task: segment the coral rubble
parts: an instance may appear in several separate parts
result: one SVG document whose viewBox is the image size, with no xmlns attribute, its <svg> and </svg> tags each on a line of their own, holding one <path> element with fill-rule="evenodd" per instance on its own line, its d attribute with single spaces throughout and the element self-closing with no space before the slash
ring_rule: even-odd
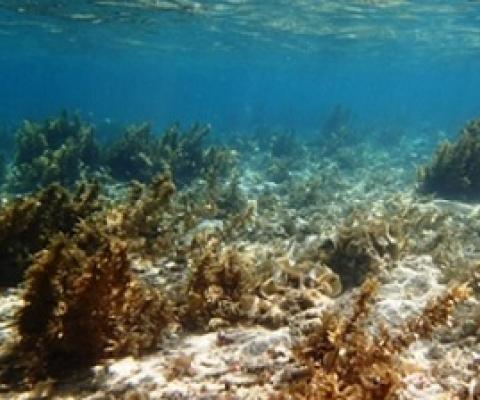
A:
<svg viewBox="0 0 480 400">
<path fill-rule="evenodd" d="M 445 197 L 450 198 L 477 199 L 480 195 L 480 119 L 472 121 L 465 126 L 456 142 L 452 143 L 447 141 L 441 144 L 438 148 L 435 156 L 430 164 L 419 169 L 418 176 L 420 183 L 420 187 L 423 191 Z"/>
</svg>

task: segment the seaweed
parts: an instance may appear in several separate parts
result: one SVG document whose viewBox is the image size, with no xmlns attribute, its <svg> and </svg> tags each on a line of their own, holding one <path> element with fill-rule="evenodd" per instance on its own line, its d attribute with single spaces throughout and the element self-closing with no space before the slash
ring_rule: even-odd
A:
<svg viewBox="0 0 480 400">
<path fill-rule="evenodd" d="M 75 225 L 81 218 L 85 218 L 99 208 L 98 199 L 99 187 L 96 183 L 80 185 L 74 195 L 58 184 L 52 184 L 40 191 L 32 195 L 12 200 L 0 209 L 0 257 L 2 261 L 0 268 L 0 286 L 10 286 L 18 284 L 22 280 L 24 272 L 31 262 L 33 254 L 42 249 L 47 245 L 51 237 L 60 232 L 67 234 L 71 233 Z"/>
<path fill-rule="evenodd" d="M 180 206 L 174 209 L 170 201 L 176 189 L 168 175 L 158 176 L 149 186 L 138 183 L 132 183 L 129 196 L 124 202 L 88 215 L 75 223 L 73 232 L 55 234 L 47 246 L 36 254 L 26 276 L 24 302 L 15 319 L 20 340 L 13 345 L 9 355 L 11 362 L 5 364 L 1 378 L 8 383 L 22 380 L 26 385 L 49 377 L 60 378 L 66 373 L 101 362 L 106 358 L 141 354 L 154 348 L 162 338 L 161 333 L 168 323 L 177 320 L 187 329 L 204 329 L 216 320 L 236 322 L 242 318 L 241 303 L 243 296 L 253 290 L 254 285 L 249 267 L 251 263 L 247 254 L 234 247 L 223 247 L 220 237 L 200 234 L 188 244 L 182 244 L 180 240 L 188 226 L 191 215 Z M 189 271 L 183 287 L 185 296 L 167 298 L 159 289 L 143 281 L 132 271 L 132 256 L 150 254 L 161 254 L 187 264 Z M 45 216 L 49 222 L 52 216 Z"/>
<path fill-rule="evenodd" d="M 280 132 L 272 135 L 269 142 L 270 152 L 272 157 L 281 158 L 288 158 L 293 159 L 302 157 L 305 153 L 304 149 L 299 141 L 297 136 L 294 132 L 290 131 L 291 132 Z"/>
<path fill-rule="evenodd" d="M 132 273 L 126 243 L 96 231 L 95 237 L 97 242 L 95 246 L 83 241 L 80 233 L 73 239 L 61 234 L 57 235 L 46 249 L 38 253 L 27 275 L 24 305 L 19 311 L 16 320 L 20 339 L 12 350 L 12 357 L 19 359 L 3 372 L 5 377 L 23 376 L 26 384 L 50 377 L 59 377 L 72 370 L 89 366 L 106 358 L 125 355 L 138 355 L 155 347 L 168 320 L 167 303 L 160 292 L 142 282 Z"/>
<path fill-rule="evenodd" d="M 281 158 L 271 158 L 267 167 L 266 172 L 266 178 L 276 183 L 282 183 L 286 181 L 291 177 L 291 173 L 289 169 L 290 167 L 290 160 Z"/>
<path fill-rule="evenodd" d="M 14 136 L 9 126 L 5 125 L 0 125 L 0 149 L 7 155 L 13 153 L 14 147 Z"/>
<path fill-rule="evenodd" d="M 322 156 L 323 155 L 331 156 L 336 154 L 338 150 L 352 145 L 352 140 L 354 139 L 353 134 L 350 128 L 351 122 L 351 113 L 349 109 L 341 104 L 337 104 L 330 112 L 320 131 L 320 135 L 316 141 L 320 148 Z"/>
<path fill-rule="evenodd" d="M 188 277 L 185 289 L 185 304 L 180 306 L 181 321 L 187 329 L 203 329 L 216 320 L 220 319 L 227 322 L 238 322 L 244 318 L 241 308 L 241 302 L 244 296 L 252 292 L 255 286 L 253 278 L 253 262 L 247 253 L 239 251 L 236 247 L 223 247 L 220 239 L 216 234 L 204 233 L 199 235 L 193 240 L 187 256 L 188 266 Z"/>
<path fill-rule="evenodd" d="M 170 127 L 159 137 L 153 134 L 149 124 L 144 124 L 127 128 L 126 132 L 107 149 L 104 156 L 105 163 L 114 178 L 122 180 L 137 180 L 143 182 L 147 182 L 159 173 L 171 173 L 176 184 L 184 185 L 201 176 L 209 170 L 215 170 L 219 176 L 225 176 L 235 163 L 235 155 L 232 151 L 216 146 L 204 147 L 204 140 L 210 132 L 210 125 L 195 124 L 187 131 L 182 131 L 179 124 L 174 124 Z"/>
<path fill-rule="evenodd" d="M 4 154 L 5 153 L 0 152 L 0 185 L 4 183 L 7 171 L 7 165 L 6 158 Z"/>
<path fill-rule="evenodd" d="M 463 129 L 457 140 L 453 143 L 446 141 L 440 144 L 433 159 L 430 164 L 422 167 L 418 171 L 418 175 L 419 187 L 421 191 L 434 194 L 448 198 L 475 199 L 480 196 L 480 119 L 469 122 Z"/>
<path fill-rule="evenodd" d="M 152 132 L 150 124 L 144 123 L 139 125 L 134 125 L 127 127 L 124 133 L 116 140 L 108 146 L 104 153 L 104 161 L 112 176 L 116 179 L 125 181 L 132 180 L 137 180 L 143 182 L 151 180 L 153 176 L 165 169 L 161 159 L 159 159 L 159 144 L 158 139 Z"/>
<path fill-rule="evenodd" d="M 345 191 L 346 187 L 345 178 L 337 166 L 332 163 L 320 169 L 313 174 L 302 179 L 298 178 L 293 179 L 289 182 L 288 202 L 290 206 L 298 208 L 313 207 L 318 207 L 336 201 L 339 192 Z"/>
<path fill-rule="evenodd" d="M 295 171 L 299 170 L 304 165 L 308 154 L 296 135 L 292 132 L 284 132 L 273 132 L 270 137 L 265 150 L 266 156 L 264 161 L 265 165 L 266 178 L 276 183 L 281 183 L 287 181 Z"/>
<path fill-rule="evenodd" d="M 181 224 L 177 219 L 174 211 L 170 212 L 171 199 L 176 189 L 169 175 L 159 175 L 152 179 L 149 185 L 145 185 L 135 181 L 131 183 L 129 196 L 127 200 L 113 208 L 106 210 L 101 217 L 97 216 L 94 223 L 101 228 L 129 243 L 130 251 L 144 255 L 158 255 L 171 249 L 174 235 L 181 230 Z"/>
<path fill-rule="evenodd" d="M 232 171 L 229 181 L 222 183 L 215 168 L 210 168 L 205 176 L 207 184 L 206 200 L 212 210 L 212 215 L 216 217 L 222 217 L 226 218 L 231 215 L 240 213 L 246 209 L 248 205 L 248 202 L 240 186 L 240 173 L 236 170 Z"/>
<path fill-rule="evenodd" d="M 328 135 L 336 132 L 340 132 L 348 126 L 351 120 L 351 111 L 347 107 L 340 104 L 336 104 L 334 108 L 330 112 L 327 117 L 321 129 L 322 133 Z"/>
<path fill-rule="evenodd" d="M 77 114 L 72 117 L 64 110 L 57 118 L 49 118 L 42 123 L 33 122 L 26 120 L 17 131 L 15 136 L 16 150 L 11 172 L 8 177 L 8 186 L 10 190 L 23 192 L 35 190 L 54 182 L 67 186 L 71 186 L 78 180 L 86 175 L 90 169 L 94 169 L 98 165 L 99 159 L 99 148 L 95 140 L 93 127 L 83 122 Z"/>
<path fill-rule="evenodd" d="M 224 176 L 232 169 L 236 162 L 236 153 L 230 150 L 217 146 L 211 146 L 204 149 L 204 141 L 211 130 L 210 125 L 206 125 L 194 124 L 188 131 L 182 132 L 179 124 L 174 124 L 167 130 L 160 139 L 160 156 L 164 159 L 166 164 L 171 172 L 176 183 L 183 185 L 188 183 L 212 170 L 215 170 L 218 176 Z"/>
<path fill-rule="evenodd" d="M 360 285 L 367 275 L 380 270 L 391 262 L 399 258 L 406 245 L 402 220 L 393 216 L 389 218 L 382 217 L 370 218 L 366 215 L 353 212 L 339 228 L 336 237 L 333 241 L 329 239 L 323 244 L 320 254 L 320 259 L 341 276 L 343 284 L 346 288 Z"/>
<path fill-rule="evenodd" d="M 302 342 L 296 346 L 295 354 L 298 362 L 308 367 L 307 377 L 292 383 L 285 389 L 285 393 L 296 399 L 374 399 L 396 399 L 396 393 L 402 386 L 402 378 L 410 371 L 402 361 L 399 354 L 417 340 L 430 337 L 436 327 L 446 324 L 458 304 L 471 296 L 471 290 L 465 285 L 457 285 L 450 288 L 445 294 L 434 299 L 426 306 L 421 314 L 408 320 L 397 331 L 392 332 L 383 325 L 379 325 L 377 334 L 370 333 L 367 322 L 371 311 L 371 304 L 379 285 L 376 280 L 367 280 L 360 288 L 349 316 L 344 316 L 337 310 L 327 310 L 322 317 L 322 326 L 311 334 Z"/>
<path fill-rule="evenodd" d="M 59 206 L 67 202 L 66 210 L 73 208 L 76 212 L 68 222 L 69 230 L 64 233 L 57 225 L 38 246 L 44 247 L 35 256 L 26 274 L 24 304 L 16 318 L 20 340 L 11 348 L 10 355 L 15 361 L 3 370 L 3 379 L 9 383 L 24 377 L 28 383 L 51 377 L 61 377 L 64 373 L 100 362 L 106 358 L 127 355 L 137 355 L 154 348 L 161 339 L 160 333 L 168 323 L 175 319 L 168 302 L 160 290 L 142 281 L 132 270 L 132 256 L 139 254 L 145 255 L 154 250 L 156 243 L 164 253 L 175 251 L 173 243 L 178 227 L 177 220 L 168 213 L 169 202 L 175 188 L 168 176 L 157 177 L 148 187 L 138 183 L 132 184 L 128 198 L 119 204 L 86 213 L 82 219 L 77 218 L 81 210 L 87 209 L 94 197 L 85 190 L 71 200 L 67 191 L 57 185 L 52 185 L 39 194 L 50 189 L 54 194 L 59 191 L 64 197 L 54 209 L 57 213 L 63 211 Z M 56 220 L 48 213 L 43 216 L 45 225 Z"/>
</svg>

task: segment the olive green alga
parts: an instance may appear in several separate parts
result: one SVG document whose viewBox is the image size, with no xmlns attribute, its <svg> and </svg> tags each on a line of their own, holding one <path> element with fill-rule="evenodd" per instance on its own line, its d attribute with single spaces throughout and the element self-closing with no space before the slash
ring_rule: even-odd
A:
<svg viewBox="0 0 480 400">
<path fill-rule="evenodd" d="M 71 186 L 91 169 L 96 168 L 99 158 L 99 148 L 94 137 L 94 130 L 92 126 L 82 121 L 77 114 L 71 116 L 64 110 L 57 118 L 49 118 L 39 123 L 25 120 L 22 125 L 17 131 L 15 137 L 16 150 L 12 168 L 7 179 L 9 190 L 23 192 L 32 191 L 46 186 L 51 183 L 56 182 L 65 186 Z"/>
<path fill-rule="evenodd" d="M 461 132 L 456 142 L 452 143 L 448 141 L 443 142 L 438 148 L 434 157 L 430 164 L 419 169 L 418 176 L 421 190 L 428 193 L 433 193 L 441 197 L 463 199 L 476 199 L 480 197 L 480 119 L 476 119 L 468 123 Z"/>
</svg>

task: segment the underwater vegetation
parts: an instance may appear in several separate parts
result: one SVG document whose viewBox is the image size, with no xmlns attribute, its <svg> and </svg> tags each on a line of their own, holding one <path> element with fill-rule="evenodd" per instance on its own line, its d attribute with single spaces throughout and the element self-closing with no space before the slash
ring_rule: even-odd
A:
<svg viewBox="0 0 480 400">
<path fill-rule="evenodd" d="M 331 164 L 321 168 L 313 174 L 306 178 L 296 177 L 288 183 L 289 196 L 288 198 L 290 206 L 300 208 L 311 207 L 317 205 L 326 204 L 335 200 L 336 194 L 345 190 L 346 184 L 342 179 L 342 175 L 340 170 L 336 164 Z"/>
<path fill-rule="evenodd" d="M 320 136 L 317 138 L 316 143 L 320 148 L 321 153 L 328 156 L 336 153 L 339 149 L 352 144 L 354 138 L 352 129 L 351 128 L 351 111 L 346 107 L 340 104 L 338 104 L 331 110 L 324 123 L 320 131 Z"/>
<path fill-rule="evenodd" d="M 214 234 L 197 235 L 192 243 L 188 258 L 188 281 L 185 291 L 186 304 L 182 306 L 181 315 L 185 327 L 189 329 L 203 329 L 208 326 L 216 323 L 237 322 L 245 318 L 240 307 L 241 300 L 255 288 L 253 269 L 253 263 L 247 254 L 243 253 L 234 247 L 223 247 L 219 236 Z"/>
<path fill-rule="evenodd" d="M 300 157 L 306 153 L 294 131 L 282 131 L 271 135 L 268 146 L 272 157 L 281 158 L 292 158 Z"/>
<path fill-rule="evenodd" d="M 204 125 L 196 124 L 186 131 L 182 132 L 179 124 L 173 124 L 160 138 L 160 154 L 165 161 L 173 176 L 174 180 L 183 183 L 187 183 L 193 179 L 207 172 L 209 168 L 214 170 L 220 176 L 224 175 L 229 171 L 236 161 L 235 156 L 231 151 L 212 146 L 204 150 L 203 142 L 211 130 L 210 125 Z"/>
<path fill-rule="evenodd" d="M 340 132 L 346 129 L 351 121 L 352 116 L 350 110 L 346 107 L 341 104 L 337 104 L 330 112 L 322 127 L 322 134 L 328 135 L 336 132 Z"/>
<path fill-rule="evenodd" d="M 110 209 L 104 210 L 103 214 L 96 217 L 91 223 L 95 225 L 98 230 L 105 230 L 109 235 L 113 235 L 129 243 L 129 250 L 145 257 L 163 255 L 172 248 L 175 241 L 182 232 L 182 229 L 190 216 L 186 214 L 176 215 L 176 211 L 170 208 L 171 200 L 176 190 L 175 186 L 168 175 L 158 175 L 147 185 L 135 181 L 131 183 L 127 199 Z"/>
<path fill-rule="evenodd" d="M 260 150 L 264 154 L 264 158 L 261 163 L 261 168 L 265 170 L 266 179 L 276 183 L 282 183 L 288 181 L 292 174 L 304 167 L 309 155 L 302 142 L 294 131 L 278 130 L 273 130 L 263 129 L 260 138 L 252 139 L 251 146 Z M 251 154 L 247 150 L 247 154 Z M 268 138 L 265 136 L 269 134 Z"/>
<path fill-rule="evenodd" d="M 143 182 L 150 180 L 154 175 L 164 169 L 164 165 L 158 164 L 161 160 L 158 159 L 157 149 L 158 145 L 157 139 L 154 135 L 149 124 L 145 123 L 140 125 L 134 125 L 127 127 L 123 134 L 106 148 L 104 156 L 105 163 L 108 167 L 111 175 L 116 179 L 127 181 L 130 180 L 137 180 Z"/>
<path fill-rule="evenodd" d="M 453 286 L 444 294 L 431 301 L 420 314 L 408 320 L 394 332 L 379 323 L 376 333 L 372 333 L 368 327 L 368 320 L 371 310 L 371 304 L 380 285 L 377 280 L 367 280 L 361 287 L 348 314 L 336 309 L 327 310 L 322 316 L 322 325 L 296 346 L 296 356 L 300 364 L 307 367 L 307 377 L 291 383 L 284 393 L 294 399 L 322 400 L 323 399 L 354 400 L 368 399 L 377 400 L 397 398 L 396 391 L 402 387 L 402 378 L 413 368 L 402 362 L 399 354 L 417 340 L 430 337 L 436 327 L 445 325 L 459 303 L 468 299 L 471 294 L 471 289 L 464 285 Z"/>
<path fill-rule="evenodd" d="M 453 143 L 446 141 L 439 146 L 433 159 L 430 164 L 419 169 L 418 176 L 420 184 L 420 189 L 425 192 L 437 194 L 439 196 L 448 198 L 477 199 L 480 195 L 480 119 L 469 122 L 463 129 L 457 140 Z"/>
<path fill-rule="evenodd" d="M 6 175 L 7 169 L 7 165 L 6 158 L 4 154 L 5 153 L 0 152 L 0 185 L 4 182 Z"/>
<path fill-rule="evenodd" d="M 188 131 L 182 131 L 179 124 L 175 124 L 170 127 L 160 136 L 154 135 L 149 124 L 143 124 L 127 128 L 124 134 L 118 139 L 105 148 L 105 164 L 114 178 L 121 180 L 138 180 L 146 183 L 156 174 L 168 172 L 172 174 L 175 183 L 183 185 L 188 183 L 192 180 L 206 174 L 208 170 L 215 170 L 218 175 L 225 176 L 237 161 L 231 151 L 215 146 L 205 147 L 204 142 L 211 130 L 209 125 L 194 124 Z"/>
<path fill-rule="evenodd" d="M 91 239 L 92 232 L 83 233 L 79 228 L 72 240 L 61 234 L 56 236 L 45 250 L 38 253 L 27 274 L 26 289 L 24 296 L 25 304 L 17 314 L 17 323 L 20 339 L 14 350 L 16 371 L 7 370 L 7 374 L 21 373 L 26 380 L 33 381 L 50 376 L 59 376 L 71 370 L 91 365 L 106 357 L 125 355 L 138 355 L 148 349 L 152 349 L 160 338 L 159 334 L 166 324 L 165 303 L 160 293 L 135 277 L 132 273 L 125 243 L 105 236 L 95 235 L 93 244 L 85 239 Z"/>
<path fill-rule="evenodd" d="M 140 242 L 145 247 L 150 246 L 148 226 L 143 226 L 152 209 L 161 208 L 153 216 L 159 222 L 174 187 L 169 179 L 160 177 L 152 182 L 148 192 L 149 198 L 142 194 L 142 188 L 132 187 L 134 199 L 130 199 L 129 207 L 105 208 L 93 213 L 84 213 L 84 219 L 69 220 L 70 236 L 62 232 L 60 227 L 50 227 L 50 238 L 43 237 L 44 248 L 35 255 L 26 274 L 24 304 L 15 317 L 20 340 L 8 352 L 7 359 L 11 358 L 11 368 L 3 368 L 3 380 L 33 382 L 52 376 L 59 376 L 67 371 L 91 365 L 107 357 L 126 355 L 136 355 L 153 348 L 160 339 L 160 331 L 164 329 L 167 319 L 167 304 L 160 291 L 141 280 L 132 272 L 130 246 L 132 251 L 139 250 Z M 62 193 L 68 199 L 67 190 L 52 185 L 50 191 Z M 58 220 L 59 207 L 55 207 L 55 215 L 44 214 L 44 218 Z M 44 196 L 45 189 L 37 196 Z M 128 236 L 128 242 L 121 239 Z"/>
<path fill-rule="evenodd" d="M 235 152 L 219 146 L 205 144 L 205 140 L 211 130 L 209 125 L 196 124 L 186 131 L 182 131 L 179 124 L 174 124 L 161 135 L 155 135 L 148 123 L 130 126 L 116 139 L 110 140 L 100 145 L 93 126 L 81 120 L 78 114 L 71 115 L 64 110 L 58 117 L 51 117 L 42 122 L 25 121 L 17 131 L 15 137 L 15 154 L 12 167 L 6 177 L 8 191 L 23 192 L 33 191 L 54 182 L 67 187 L 72 187 L 76 182 L 89 177 L 111 175 L 114 179 L 122 181 L 136 180 L 146 183 L 159 173 L 171 173 L 176 184 L 184 185 L 195 179 L 214 172 L 219 177 L 226 177 L 237 162 Z"/>
<path fill-rule="evenodd" d="M 478 282 L 478 262 L 473 264 L 463 245 L 473 248 L 478 241 L 477 209 L 463 219 L 455 219 L 455 208 L 444 209 L 422 196 L 401 193 L 387 188 L 375 189 L 382 180 L 376 162 L 348 176 L 333 158 L 319 162 L 317 146 L 310 151 L 292 133 L 278 134 L 257 154 L 246 154 L 248 173 L 242 174 L 236 163 L 242 153 L 208 144 L 209 126 L 196 125 L 184 132 L 177 123 L 158 136 L 148 124 L 132 125 L 110 143 L 98 146 L 90 126 L 62 114 L 63 122 L 51 121 L 75 132 L 84 129 L 92 133 L 98 159 L 95 166 L 69 170 L 79 174 L 62 185 L 57 181 L 21 197 L 7 197 L 0 207 L 0 285 L 12 288 L 21 300 L 11 323 L 11 343 L 3 342 L 0 360 L 0 390 L 30 388 L 45 380 L 61 383 L 75 372 L 122 357 L 135 357 L 180 343 L 174 340 L 210 332 L 218 333 L 218 346 L 222 346 L 223 329 L 247 329 L 254 325 L 286 332 L 297 323 L 304 328 L 288 364 L 302 372 L 275 386 L 281 399 L 392 399 L 413 367 L 402 362 L 401 354 L 416 340 L 430 337 L 435 327 L 446 324 L 456 305 L 471 294 L 465 285 L 453 286 L 400 326 L 377 323 L 373 306 L 379 284 L 374 277 L 386 282 L 406 257 L 424 256 L 445 283 L 458 279 Z M 281 184 L 263 183 L 273 159 L 288 166 L 300 165 Z M 19 137 L 49 137 L 53 148 L 65 137 L 45 122 L 25 130 Z M 195 373 L 188 354 L 172 365 L 172 374 Z M 367 171 L 372 175 L 355 187 L 356 179 Z M 366 195 L 356 202 L 355 190 Z M 245 143 L 246 148 L 255 148 L 257 141 Z M 60 148 L 66 148 L 75 142 L 68 139 Z M 293 164 L 300 157 L 305 164 Z M 87 177 L 108 178 L 88 181 Z M 47 156 L 57 150 L 46 150 Z"/>
<path fill-rule="evenodd" d="M 215 168 L 209 168 L 204 177 L 206 184 L 206 189 L 204 195 L 206 202 L 210 208 L 209 214 L 212 216 L 221 217 L 226 217 L 233 214 L 241 214 L 248 206 L 248 201 L 240 186 L 240 172 L 234 168 L 230 174 L 230 178 L 226 181 L 222 180 Z"/>
<path fill-rule="evenodd" d="M 91 169 L 96 168 L 99 160 L 99 147 L 95 140 L 93 127 L 83 122 L 77 114 L 71 116 L 64 110 L 57 118 L 49 118 L 40 123 L 25 120 L 16 133 L 15 138 L 16 147 L 13 165 L 7 182 L 10 190 L 24 192 L 35 190 L 54 182 L 67 186 L 71 186 Z"/>
<path fill-rule="evenodd" d="M 324 263 L 342 277 L 342 283 L 344 287 L 355 287 L 362 283 L 366 276 L 376 272 L 398 258 L 404 246 L 403 239 L 402 224 L 400 220 L 394 222 L 384 218 L 372 219 L 361 213 L 352 213 L 338 229 L 336 236 L 331 244 L 327 241 L 323 246 L 323 253 L 321 257 Z"/>
<path fill-rule="evenodd" d="M 99 207 L 98 201 L 99 189 L 97 183 L 79 185 L 75 193 L 71 193 L 58 184 L 52 184 L 32 195 L 10 200 L 0 210 L 0 257 L 2 261 L 0 265 L 0 287 L 11 286 L 20 282 L 23 278 L 23 274 L 32 261 L 33 254 L 42 249 L 48 244 L 51 237 L 56 234 L 61 232 L 67 235 L 71 233 L 76 223 L 89 215 Z"/>
<path fill-rule="evenodd" d="M 290 177 L 292 173 L 304 166 L 305 159 L 308 155 L 297 135 L 292 131 L 281 131 L 272 133 L 269 140 L 266 149 L 269 156 L 267 160 L 266 177 L 276 183 L 281 183 L 287 181 Z"/>
<path fill-rule="evenodd" d="M 23 271 L 29 265 L 25 280 L 24 303 L 15 317 L 19 338 L 3 357 L 7 360 L 2 371 L 2 380 L 30 384 L 49 377 L 58 377 L 69 371 L 92 365 L 106 358 L 140 354 L 154 348 L 162 338 L 161 333 L 170 322 L 178 322 L 187 329 L 205 329 L 214 317 L 237 322 L 240 318 L 237 310 L 240 299 L 253 284 L 249 284 L 247 259 L 234 248 L 222 248 L 220 234 L 196 234 L 189 243 L 184 242 L 184 234 L 195 225 L 195 211 L 181 202 L 171 204 L 176 188 L 168 175 L 159 175 L 146 185 L 133 181 L 125 200 L 96 208 L 98 187 L 85 186 L 74 196 L 56 183 L 7 207 L 2 215 L 4 232 L 1 249 L 6 252 L 3 258 L 11 263 L 2 264 L 5 284 L 13 284 L 21 280 Z M 166 297 L 163 288 L 148 283 L 132 270 L 133 260 L 139 256 L 145 258 L 154 255 L 168 257 L 185 265 L 188 271 L 181 296 Z M 244 215 L 232 219 L 230 227 L 224 231 L 239 230 L 248 217 Z"/>
<path fill-rule="evenodd" d="M 13 141 L 13 135 L 11 135 L 7 128 L 0 126 L 0 187 L 4 183 L 8 169 L 9 153 L 10 155 L 13 151 L 14 146 Z"/>
<path fill-rule="evenodd" d="M 6 160 L 9 160 L 9 156 L 13 153 L 15 142 L 14 135 L 11 131 L 10 127 L 7 125 L 4 126 L 0 125 L 0 147 L 1 151 L 0 152 L 4 154 Z"/>
</svg>

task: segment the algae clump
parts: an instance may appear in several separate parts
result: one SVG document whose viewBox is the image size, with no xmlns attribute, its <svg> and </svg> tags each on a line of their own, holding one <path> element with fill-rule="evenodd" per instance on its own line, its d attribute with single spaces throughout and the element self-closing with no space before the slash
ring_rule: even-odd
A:
<svg viewBox="0 0 480 400">
<path fill-rule="evenodd" d="M 480 118 L 469 123 L 463 128 L 457 141 L 453 143 L 447 141 L 441 144 L 438 148 L 435 156 L 430 164 L 419 169 L 418 176 L 421 190 L 428 193 L 434 193 L 440 196 L 450 198 L 472 199 L 480 197 Z"/>
<path fill-rule="evenodd" d="M 31 191 L 44 187 L 53 182 L 57 182 L 65 186 L 71 186 L 91 169 L 95 168 L 99 161 L 99 148 L 95 140 L 93 127 L 83 122 L 78 115 L 71 116 L 64 110 L 57 118 L 49 118 L 40 123 L 26 120 L 17 131 L 15 136 L 16 150 L 12 170 L 8 178 L 8 186 L 10 190 L 22 192 Z"/>
<path fill-rule="evenodd" d="M 0 185 L 4 182 L 6 174 L 7 169 L 5 157 L 3 153 L 0 153 Z"/>
<path fill-rule="evenodd" d="M 99 187 L 95 184 L 80 186 L 76 193 L 72 194 L 58 184 L 53 184 L 33 195 L 13 200 L 0 209 L 0 258 L 2 262 L 0 266 L 0 287 L 17 285 L 23 278 L 24 272 L 32 260 L 32 255 L 46 246 L 52 236 L 60 232 L 67 234 L 71 233 L 75 224 L 82 218 L 86 217 L 97 209 L 97 205 Z"/>
<path fill-rule="evenodd" d="M 465 285 L 452 286 L 443 294 L 431 300 L 419 315 L 412 316 L 396 330 L 389 330 L 385 324 L 380 324 L 377 329 L 378 333 L 374 334 L 369 330 L 369 320 L 379 283 L 375 280 L 367 279 L 360 288 L 352 305 L 352 309 L 347 315 L 341 310 L 333 308 L 326 311 L 322 317 L 322 326 L 308 335 L 305 341 L 298 344 L 295 350 L 296 359 L 305 366 L 304 377 L 290 382 L 284 395 L 297 399 L 321 400 L 326 399 L 397 399 L 398 390 L 404 386 L 403 378 L 412 370 L 401 358 L 401 353 L 417 340 L 431 337 L 436 327 L 447 325 L 456 307 L 471 297 L 471 289 Z"/>
<path fill-rule="evenodd" d="M 177 123 L 168 128 L 160 137 L 153 133 L 149 124 L 145 123 L 137 126 L 131 126 L 115 141 L 105 150 L 104 161 L 112 176 L 119 180 L 137 180 L 146 183 L 159 173 L 171 173 L 176 184 L 181 185 L 188 184 L 193 180 L 207 174 L 208 170 L 215 168 L 218 175 L 224 175 L 231 170 L 235 162 L 235 158 L 231 151 L 226 150 L 218 146 L 205 146 L 204 142 L 211 129 L 209 125 L 194 124 L 188 131 L 183 131 Z"/>
</svg>

